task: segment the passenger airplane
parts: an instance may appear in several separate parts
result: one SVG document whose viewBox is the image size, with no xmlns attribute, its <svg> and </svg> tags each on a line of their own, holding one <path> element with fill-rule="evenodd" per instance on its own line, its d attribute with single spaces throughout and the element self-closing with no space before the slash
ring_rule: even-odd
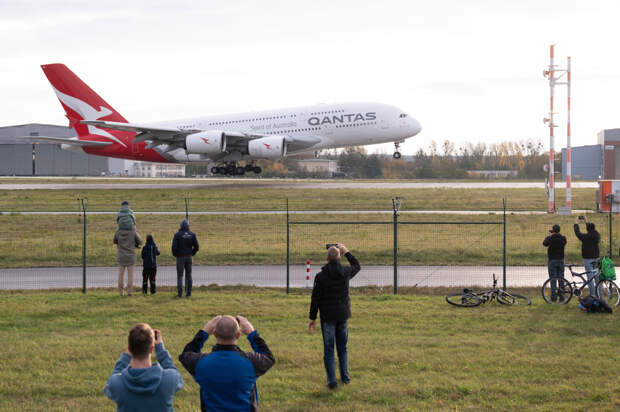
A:
<svg viewBox="0 0 620 412">
<path fill-rule="evenodd" d="M 69 119 L 69 126 L 77 132 L 76 138 L 64 138 L 40 136 L 26 138 L 31 141 L 59 143 L 62 149 L 95 155 L 142 161 L 169 163 L 198 163 L 215 162 L 219 165 L 210 170 L 214 174 L 243 175 L 247 170 L 259 174 L 262 170 L 254 164 L 256 159 L 276 159 L 326 149 L 394 142 L 395 146 L 394 158 L 400 158 L 399 144 L 422 131 L 420 123 L 396 107 L 375 103 L 325 104 L 285 109 L 222 115 L 145 124 L 130 123 L 63 64 L 50 64 L 41 66 Z M 238 161 L 246 161 L 245 167 L 239 166 Z"/>
</svg>

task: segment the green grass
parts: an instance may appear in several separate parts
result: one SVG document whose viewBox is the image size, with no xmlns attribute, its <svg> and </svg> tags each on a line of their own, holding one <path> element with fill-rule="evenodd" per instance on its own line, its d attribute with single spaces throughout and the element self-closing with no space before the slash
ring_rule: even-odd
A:
<svg viewBox="0 0 620 412">
<path fill-rule="evenodd" d="M 286 219 L 284 215 L 198 215 L 191 217 L 191 228 L 197 235 L 202 249 L 195 257 L 195 263 L 200 265 L 271 264 L 286 264 Z M 49 267 L 80 266 L 82 262 L 82 243 L 83 223 L 77 216 L 57 215 L 3 215 L 0 220 L 0 267 Z M 404 265 L 502 265 L 503 229 L 501 225 L 482 225 L 426 224 L 426 225 L 399 225 L 399 264 Z M 324 260 L 324 244 L 336 241 L 344 242 L 365 265 L 390 265 L 393 261 L 392 215 L 296 215 L 291 217 L 292 222 L 306 221 L 351 222 L 376 221 L 389 222 L 385 225 L 343 224 L 327 225 L 290 225 L 291 264 L 304 264 L 307 259 L 317 262 Z M 582 262 L 580 244 L 572 232 L 573 217 L 538 215 L 507 215 L 507 265 L 546 265 L 546 249 L 541 245 L 547 230 L 555 223 L 559 223 L 568 239 L 566 262 Z M 116 266 L 116 248 L 112 241 L 116 225 L 114 216 L 94 215 L 88 218 L 87 261 L 88 266 Z M 139 215 L 137 219 L 139 231 L 144 238 L 151 232 L 162 253 L 158 261 L 160 265 L 173 265 L 174 261 L 170 251 L 171 241 L 183 217 L 176 215 Z M 400 215 L 401 222 L 501 222 L 503 216 L 494 214 L 478 215 Z M 607 215 L 592 214 L 589 218 L 596 223 L 602 237 L 600 248 L 603 254 L 607 252 L 609 242 Z M 614 234 L 614 255 L 617 250 L 618 236 Z"/>
<path fill-rule="evenodd" d="M 507 210 L 528 210 L 547 211 L 547 200 L 544 189 L 290 189 L 274 188 L 261 182 L 243 182 L 221 185 L 205 184 L 203 188 L 188 191 L 180 189 L 48 190 L 0 190 L 0 211 L 79 211 L 77 197 L 88 197 L 88 211 L 118 211 L 122 200 L 129 200 L 134 211 L 185 211 L 184 196 L 190 196 L 190 210 L 201 211 L 285 210 L 288 196 L 290 210 L 392 210 L 391 199 L 396 196 L 403 197 L 402 210 L 502 210 L 502 198 L 507 198 Z M 595 210 L 595 189 L 573 189 L 573 210 Z M 564 190 L 556 189 L 557 204 L 563 204 Z"/>
<path fill-rule="evenodd" d="M 616 345 L 620 338 L 620 322 L 617 315 L 588 315 L 580 312 L 573 301 L 565 307 L 545 305 L 535 290 L 525 291 L 533 300 L 532 307 L 504 307 L 495 303 L 472 309 L 454 308 L 444 302 L 445 290 L 416 291 L 402 288 L 403 294 L 395 296 L 370 288 L 354 290 L 352 298 L 353 317 L 350 321 L 349 352 L 352 383 L 335 391 L 326 389 L 322 360 L 321 332 L 308 334 L 306 330 L 309 296 L 308 291 L 296 291 L 287 297 L 281 290 L 230 287 L 196 289 L 191 300 L 174 300 L 172 290 L 160 290 L 156 296 L 121 298 L 112 290 L 89 291 L 86 296 L 74 291 L 0 292 L 0 341 L 3 347 L 0 357 L 0 411 L 36 411 L 113 410 L 114 404 L 103 395 L 103 388 L 116 360 L 126 345 L 126 334 L 133 324 L 144 321 L 162 330 L 165 344 L 183 375 L 186 388 L 175 397 L 175 410 L 192 411 L 199 409 L 198 386 L 176 360 L 184 345 L 207 320 L 217 314 L 242 314 L 247 316 L 266 339 L 277 360 L 273 369 L 258 380 L 262 411 L 308 411 L 529 410 L 552 411 L 592 410 L 611 411 L 620 409 L 620 383 L 618 379 Z M 242 339 L 241 348 L 250 350 L 248 342 Z"/>
</svg>

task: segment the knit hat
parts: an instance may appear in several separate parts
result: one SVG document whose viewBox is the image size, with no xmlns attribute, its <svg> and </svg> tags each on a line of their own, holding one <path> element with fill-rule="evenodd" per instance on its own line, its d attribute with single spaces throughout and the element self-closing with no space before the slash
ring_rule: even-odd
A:
<svg viewBox="0 0 620 412">
<path fill-rule="evenodd" d="M 557 233 L 561 232 L 560 231 L 560 226 L 558 224 L 554 224 L 552 228 L 552 232 Z"/>
</svg>

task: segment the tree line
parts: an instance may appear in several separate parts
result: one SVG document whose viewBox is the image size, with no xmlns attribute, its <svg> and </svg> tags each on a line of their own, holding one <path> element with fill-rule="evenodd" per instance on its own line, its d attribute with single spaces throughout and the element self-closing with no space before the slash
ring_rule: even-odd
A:
<svg viewBox="0 0 620 412">
<path fill-rule="evenodd" d="M 478 143 L 466 143 L 457 147 L 453 142 L 446 140 L 440 144 L 434 141 L 426 149 L 420 148 L 414 156 L 397 160 L 385 154 L 368 154 L 364 147 L 350 147 L 338 152 L 333 150 L 322 153 L 320 157 L 336 161 L 340 172 L 337 176 L 353 178 L 424 179 L 441 178 L 460 179 L 481 177 L 473 171 L 486 170 L 512 171 L 516 174 L 515 178 L 533 178 L 540 179 L 546 176 L 543 166 L 548 163 L 548 152 L 543 152 L 543 143 L 539 140 L 530 139 L 517 142 L 508 141 L 494 144 Z M 300 166 L 299 161 L 294 156 L 275 161 L 261 160 L 256 163 L 263 169 L 262 176 L 269 177 L 320 178 L 333 177 L 326 172 L 311 172 Z M 209 169 L 205 165 L 187 165 L 185 175 L 209 175 Z M 556 157 L 555 169 L 560 170 L 561 152 Z"/>
</svg>

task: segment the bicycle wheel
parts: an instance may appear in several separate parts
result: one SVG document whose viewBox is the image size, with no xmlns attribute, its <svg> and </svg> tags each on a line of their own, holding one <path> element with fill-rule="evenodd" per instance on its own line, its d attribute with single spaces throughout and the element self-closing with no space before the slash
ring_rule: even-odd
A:
<svg viewBox="0 0 620 412">
<path fill-rule="evenodd" d="M 472 307 L 479 306 L 483 301 L 477 295 L 470 293 L 460 294 L 455 294 L 446 296 L 446 301 L 450 304 L 461 307 Z"/>
<path fill-rule="evenodd" d="M 567 304 L 571 299 L 573 295 L 573 290 L 572 286 L 566 279 L 562 278 L 548 278 L 543 284 L 541 288 L 541 292 L 542 296 L 546 303 L 551 304 Z M 557 282 L 557 287 L 552 289 L 552 281 Z"/>
<path fill-rule="evenodd" d="M 504 291 L 500 291 L 497 296 L 498 303 L 506 305 L 531 305 L 531 300 L 527 297 L 520 295 Z"/>
<path fill-rule="evenodd" d="M 620 291 L 617 285 L 613 281 L 609 280 L 599 280 L 596 285 L 596 292 L 598 297 L 606 302 L 610 306 L 618 306 L 620 303 Z"/>
</svg>

